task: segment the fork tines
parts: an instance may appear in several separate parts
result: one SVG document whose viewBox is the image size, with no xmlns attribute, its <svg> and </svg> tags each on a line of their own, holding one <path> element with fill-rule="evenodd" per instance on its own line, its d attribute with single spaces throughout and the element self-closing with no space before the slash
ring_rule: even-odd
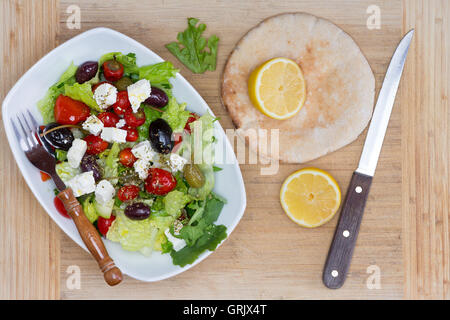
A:
<svg viewBox="0 0 450 320">
<path fill-rule="evenodd" d="M 21 146 L 24 151 L 28 151 L 39 144 L 39 143 L 36 137 L 36 131 L 38 126 L 37 122 L 28 109 L 27 111 L 28 115 L 31 120 L 32 125 L 30 126 L 29 122 L 26 117 L 24 113 L 17 115 L 16 120 L 19 124 L 22 131 L 22 135 L 13 120 L 11 120 L 12 125 L 16 136 L 19 141 Z"/>
</svg>

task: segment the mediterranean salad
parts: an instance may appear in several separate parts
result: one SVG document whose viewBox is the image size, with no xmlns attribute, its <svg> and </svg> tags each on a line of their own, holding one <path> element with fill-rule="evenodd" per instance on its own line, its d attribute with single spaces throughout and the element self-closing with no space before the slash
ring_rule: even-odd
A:
<svg viewBox="0 0 450 320">
<path fill-rule="evenodd" d="M 174 264 L 181 266 L 193 263 L 204 250 L 214 250 L 227 235 L 226 226 L 214 224 L 227 200 L 213 192 L 215 172 L 222 170 L 214 165 L 214 138 L 213 124 L 216 119 L 208 113 L 201 115 L 188 111 L 185 103 L 179 103 L 173 95 L 170 80 L 178 71 L 169 61 L 138 67 L 134 53 L 113 52 L 102 55 L 99 61 L 87 61 L 78 66 L 72 63 L 38 103 L 39 110 L 44 120 L 44 125 L 39 128 L 40 139 L 45 148 L 57 158 L 56 171 L 80 202 L 89 221 L 95 225 L 101 235 L 111 241 L 120 243 L 124 250 L 137 251 L 149 257 L 154 250 L 170 255 Z M 55 205 L 60 213 L 67 216 L 61 201 L 55 196 Z"/>
</svg>

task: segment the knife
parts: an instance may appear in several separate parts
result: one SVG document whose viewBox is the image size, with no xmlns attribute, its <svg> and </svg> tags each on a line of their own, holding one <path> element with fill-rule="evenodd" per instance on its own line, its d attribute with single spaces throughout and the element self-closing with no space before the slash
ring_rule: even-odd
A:
<svg viewBox="0 0 450 320">
<path fill-rule="evenodd" d="M 415 30 L 411 29 L 401 40 L 392 57 L 385 76 L 378 98 L 366 138 L 358 167 L 352 176 L 343 205 L 338 223 L 329 251 L 325 264 L 323 275 L 323 282 L 325 286 L 332 289 L 336 289 L 341 287 L 345 281 L 350 264 L 356 242 L 359 229 L 372 180 L 374 175 L 382 145 L 395 99 L 410 44 Z"/>
</svg>

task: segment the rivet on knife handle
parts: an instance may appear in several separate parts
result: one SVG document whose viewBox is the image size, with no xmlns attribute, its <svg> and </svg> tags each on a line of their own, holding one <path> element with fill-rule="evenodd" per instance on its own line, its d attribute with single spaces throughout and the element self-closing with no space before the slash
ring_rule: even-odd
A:
<svg viewBox="0 0 450 320">
<path fill-rule="evenodd" d="M 344 283 L 351 261 L 359 230 L 372 179 L 372 177 L 356 172 L 354 172 L 347 192 L 338 223 L 325 265 L 323 273 L 323 282 L 328 288 L 335 289 L 340 288 Z"/>
<path fill-rule="evenodd" d="M 57 197 L 61 199 L 67 211 L 72 218 L 76 226 L 83 241 L 91 253 L 98 263 L 99 266 L 104 275 L 104 279 L 110 286 L 114 286 L 122 281 L 122 274 L 120 270 L 114 263 L 110 257 L 102 241 L 98 232 L 95 228 L 89 221 L 85 215 L 81 206 L 70 188 L 67 188 L 59 193 Z"/>
</svg>

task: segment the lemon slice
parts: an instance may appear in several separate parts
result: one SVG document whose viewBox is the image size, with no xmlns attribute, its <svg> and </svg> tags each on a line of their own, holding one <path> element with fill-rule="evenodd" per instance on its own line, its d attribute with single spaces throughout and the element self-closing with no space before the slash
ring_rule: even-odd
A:
<svg viewBox="0 0 450 320">
<path fill-rule="evenodd" d="M 282 120 L 290 118 L 300 111 L 305 101 L 306 93 L 306 89 L 305 82 L 302 71 L 298 64 L 292 60 L 285 58 L 274 58 L 264 63 L 253 71 L 250 76 L 248 82 L 249 97 L 256 108 L 257 108 L 264 114 L 272 118 Z"/>
<path fill-rule="evenodd" d="M 297 171 L 290 175 L 283 183 L 280 193 L 281 204 L 288 217 L 298 224 L 305 227 L 312 228 L 319 226 L 329 221 L 335 214 L 339 208 L 341 200 L 341 193 L 338 185 L 334 178 L 328 173 L 322 170 L 315 168 L 306 168 Z"/>
</svg>

